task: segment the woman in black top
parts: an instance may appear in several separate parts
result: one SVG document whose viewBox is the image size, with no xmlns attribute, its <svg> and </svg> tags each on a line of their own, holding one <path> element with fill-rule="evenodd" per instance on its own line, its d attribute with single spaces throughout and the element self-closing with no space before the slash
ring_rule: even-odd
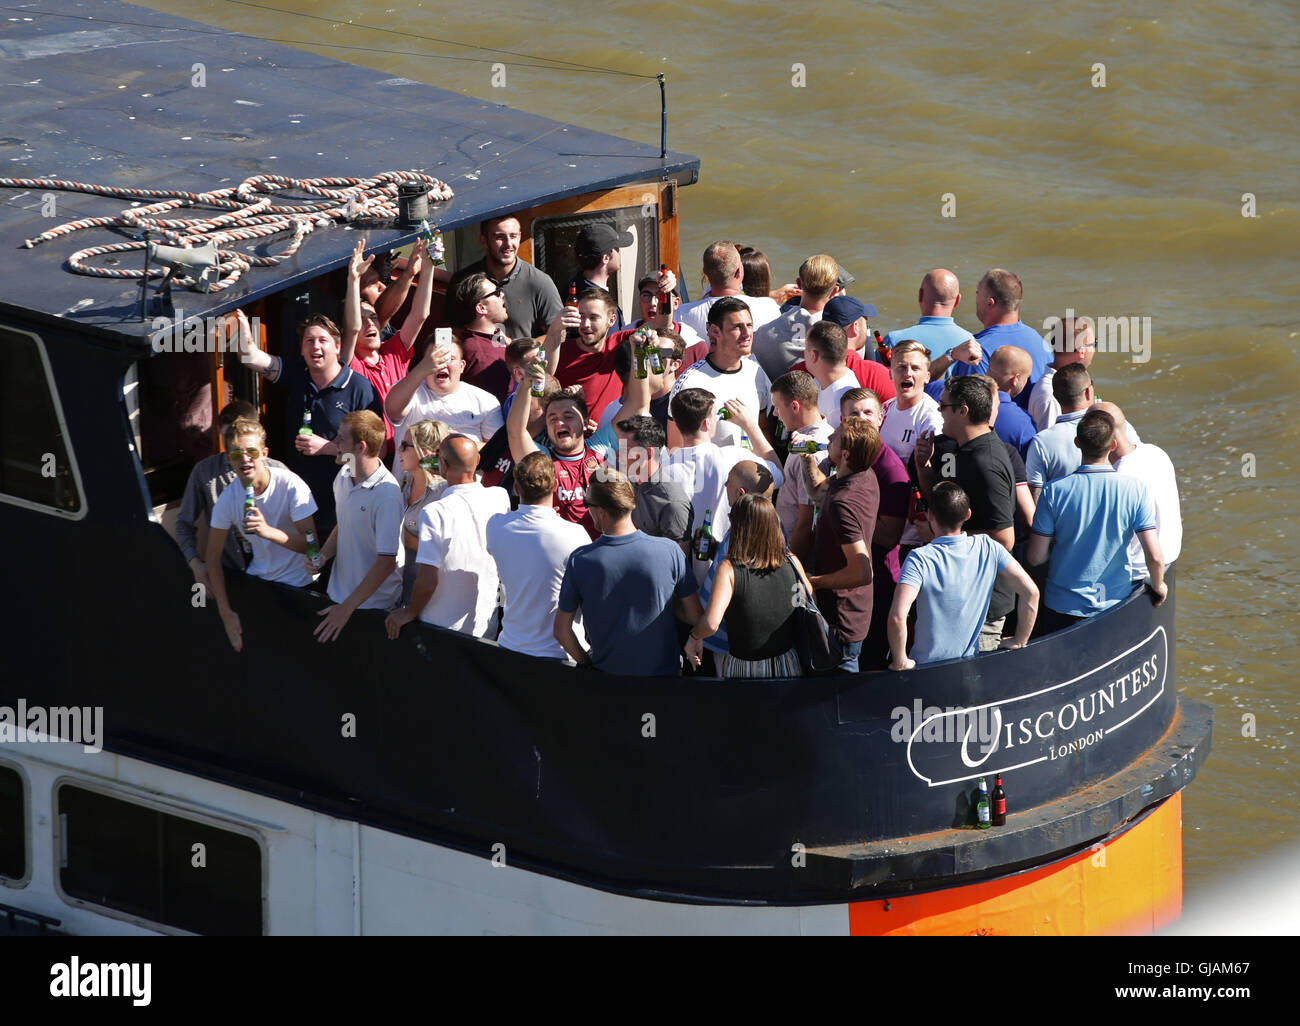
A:
<svg viewBox="0 0 1300 1026">
<path fill-rule="evenodd" d="M 705 638 L 714 634 L 725 619 L 730 650 L 720 661 L 719 677 L 767 678 L 798 676 L 803 673 L 796 648 L 796 607 L 801 587 L 808 588 L 807 578 L 797 559 L 788 551 L 773 504 L 763 495 L 745 494 L 732 507 L 728 551 L 716 567 L 713 589 L 705 616 L 692 631 L 685 650 L 695 665 L 699 665 Z"/>
</svg>

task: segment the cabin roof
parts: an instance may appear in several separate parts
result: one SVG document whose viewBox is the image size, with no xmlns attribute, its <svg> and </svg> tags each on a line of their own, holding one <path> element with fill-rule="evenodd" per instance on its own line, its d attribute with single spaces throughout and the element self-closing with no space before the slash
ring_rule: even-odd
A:
<svg viewBox="0 0 1300 1026">
<path fill-rule="evenodd" d="M 280 174 L 295 178 L 366 177 L 387 170 L 421 170 L 451 184 L 455 198 L 432 209 L 430 218 L 446 231 L 498 214 L 629 182 L 674 178 L 686 185 L 697 178 L 699 159 L 671 151 L 661 160 L 658 147 L 599 133 L 307 52 L 113 0 L 52 0 L 7 20 L 0 34 L 0 63 L 7 110 L 0 150 L 8 177 L 65 179 L 101 185 L 201 192 L 233 185 L 255 174 Z M 109 229 L 89 229 L 27 249 L 24 241 L 70 219 L 113 215 L 130 201 L 59 191 L 56 217 L 42 217 L 42 190 L 0 189 L 0 249 L 6 253 L 0 284 L 0 309 L 66 318 L 99 334 L 144 338 L 150 322 L 139 320 L 138 280 L 87 277 L 65 269 L 65 259 L 81 248 L 125 240 Z M 224 292 L 206 295 L 173 286 L 173 300 L 188 316 L 221 313 L 345 265 L 356 237 L 352 228 L 333 226 L 309 234 L 297 254 L 274 268 L 254 268 Z M 412 242 L 413 231 L 368 227 L 370 247 Z M 192 86 L 196 62 L 205 65 L 206 86 Z M 143 257 L 133 251 L 117 266 L 139 268 Z M 287 235 L 270 239 L 270 252 L 283 250 Z M 457 75 L 438 62 L 429 75 Z M 655 124 L 652 99 L 644 121 Z"/>
</svg>

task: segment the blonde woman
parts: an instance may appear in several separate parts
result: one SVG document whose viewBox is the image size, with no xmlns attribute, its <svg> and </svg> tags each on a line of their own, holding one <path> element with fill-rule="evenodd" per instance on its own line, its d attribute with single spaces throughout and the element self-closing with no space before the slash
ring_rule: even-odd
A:
<svg viewBox="0 0 1300 1026">
<path fill-rule="evenodd" d="M 415 557 L 419 542 L 419 520 L 423 507 L 441 497 L 447 486 L 447 480 L 431 468 L 436 465 L 438 448 L 450 433 L 449 428 L 441 421 L 425 420 L 412 425 L 405 434 L 398 450 L 401 472 L 401 486 L 405 507 L 402 530 L 402 540 L 407 552 L 403 573 L 402 604 L 408 604 L 418 570 Z"/>
</svg>

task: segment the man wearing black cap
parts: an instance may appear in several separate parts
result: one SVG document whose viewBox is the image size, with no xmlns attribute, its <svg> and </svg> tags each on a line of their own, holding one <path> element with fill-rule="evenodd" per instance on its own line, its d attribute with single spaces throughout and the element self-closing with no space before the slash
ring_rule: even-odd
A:
<svg viewBox="0 0 1300 1026">
<path fill-rule="evenodd" d="M 566 289 L 566 294 L 573 288 L 579 294 L 591 288 L 599 288 L 615 295 L 611 279 L 621 266 L 621 248 L 632 246 L 635 240 L 629 232 L 617 230 L 606 222 L 594 222 L 583 227 L 579 233 L 575 245 L 575 252 L 580 270 Z M 616 303 L 616 319 L 609 329 L 611 334 L 626 328 L 623 313 Z"/>
</svg>

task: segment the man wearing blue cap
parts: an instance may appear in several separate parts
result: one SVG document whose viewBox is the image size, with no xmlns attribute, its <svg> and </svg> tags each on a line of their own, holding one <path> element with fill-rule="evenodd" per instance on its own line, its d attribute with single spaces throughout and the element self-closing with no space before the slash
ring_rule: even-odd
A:
<svg viewBox="0 0 1300 1026">
<path fill-rule="evenodd" d="M 832 382 L 842 377 L 845 367 L 856 379 L 858 386 L 875 391 L 882 403 L 895 397 L 895 388 L 889 372 L 883 364 L 863 358 L 857 347 L 864 345 L 868 336 L 867 317 L 876 315 L 876 308 L 852 297 L 840 295 L 827 302 L 822 312 L 822 320 L 843 328 L 847 343 L 842 365 L 825 369 L 819 378 L 807 361 L 800 361 L 791 370 L 804 370 L 818 378 L 820 384 L 821 378 L 830 375 L 828 381 Z M 827 397 L 824 415 L 838 423 L 838 400 Z M 834 416 L 828 411 L 834 408 Z"/>
</svg>

